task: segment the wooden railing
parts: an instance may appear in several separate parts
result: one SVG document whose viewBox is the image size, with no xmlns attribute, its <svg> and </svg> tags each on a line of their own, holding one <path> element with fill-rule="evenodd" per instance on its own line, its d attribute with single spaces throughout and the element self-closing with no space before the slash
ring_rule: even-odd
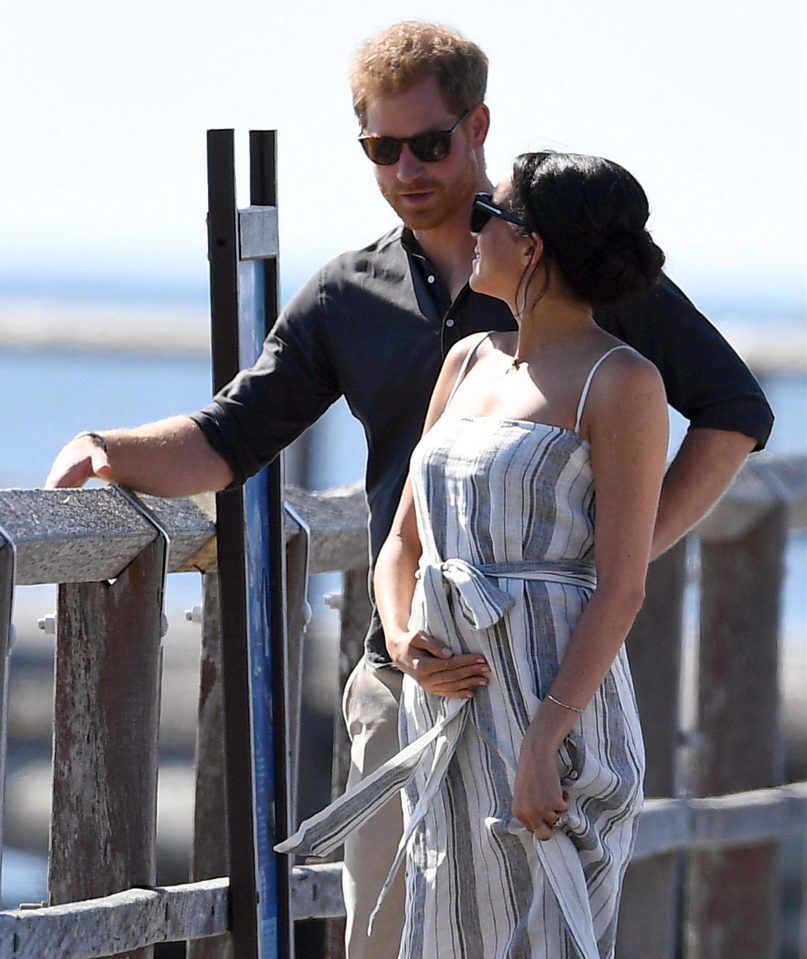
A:
<svg viewBox="0 0 807 959">
<path fill-rule="evenodd" d="M 221 718 L 219 638 L 217 620 L 214 524 L 210 500 L 131 500 L 114 488 L 82 491 L 0 491 L 0 687 L 5 717 L 12 599 L 15 584 L 59 583 L 49 906 L 0 912 L 0 958 L 77 959 L 122 954 L 146 958 L 157 941 L 188 940 L 188 959 L 223 959 L 229 955 Z M 646 603 L 628 641 L 648 752 L 647 795 L 623 902 L 617 956 L 698 959 L 775 957 L 778 915 L 776 851 L 784 837 L 807 831 L 807 782 L 782 785 L 778 662 L 779 608 L 787 533 L 807 529 L 807 457 L 769 458 L 755 456 L 689 544 L 689 557 L 699 550 L 700 639 L 698 646 L 696 723 L 682 744 L 679 695 L 688 550 L 682 543 L 651 566 Z M 197 570 L 204 576 L 206 596 L 201 655 L 195 822 L 190 884 L 155 887 L 157 753 L 164 571 L 170 572 Z M 287 498 L 311 529 L 311 572 L 342 571 L 340 671 L 343 679 L 360 654 L 367 612 L 366 506 L 360 488 L 313 494 L 289 488 Z M 296 918 L 341 916 L 340 863 L 295 867 L 291 903 Z M 292 650 L 301 649 L 303 584 L 299 526 L 289 518 L 287 531 Z M 337 721 L 333 787 L 340 790 L 346 774 L 346 746 Z M 300 691 L 294 690 L 291 709 L 298 716 Z M 5 757 L 5 721 L 0 742 L 0 767 Z"/>
</svg>

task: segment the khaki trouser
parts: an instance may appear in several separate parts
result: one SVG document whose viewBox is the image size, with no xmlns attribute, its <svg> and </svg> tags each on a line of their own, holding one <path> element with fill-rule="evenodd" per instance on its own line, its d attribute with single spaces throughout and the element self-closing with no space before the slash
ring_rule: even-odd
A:
<svg viewBox="0 0 807 959">
<path fill-rule="evenodd" d="M 400 798 L 395 798 L 352 834 L 345 843 L 343 889 L 347 913 L 346 941 L 347 959 L 397 959 L 403 924 L 405 896 L 404 869 L 400 870 L 397 879 L 389 891 L 374 923 L 372 937 L 367 936 L 368 921 L 395 854 L 402 832 L 402 816 Z M 368 666 L 363 657 L 347 681 L 343 698 L 343 713 L 351 743 L 351 765 L 347 785 L 351 786 L 377 768 L 399 750 L 397 721 L 402 677 L 398 671 L 388 667 L 378 669 Z"/>
</svg>

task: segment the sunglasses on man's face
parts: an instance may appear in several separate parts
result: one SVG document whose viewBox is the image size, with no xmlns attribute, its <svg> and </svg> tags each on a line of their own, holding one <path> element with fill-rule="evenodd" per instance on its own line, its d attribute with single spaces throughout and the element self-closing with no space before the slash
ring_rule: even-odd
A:
<svg viewBox="0 0 807 959">
<path fill-rule="evenodd" d="M 452 135 L 457 126 L 468 116 L 470 110 L 466 110 L 449 129 L 443 130 L 426 131 L 410 137 L 402 138 L 373 134 L 359 137 L 359 141 L 367 157 L 377 165 L 392 165 L 398 161 L 404 145 L 408 146 L 413 155 L 422 162 L 431 163 L 445 159 L 450 153 Z"/>
<path fill-rule="evenodd" d="M 526 230 L 526 225 L 522 219 L 515 214 L 504 209 L 493 201 L 490 193 L 477 193 L 472 206 L 469 225 L 471 233 L 479 235 L 492 217 L 496 217 L 516 225 Z"/>
</svg>

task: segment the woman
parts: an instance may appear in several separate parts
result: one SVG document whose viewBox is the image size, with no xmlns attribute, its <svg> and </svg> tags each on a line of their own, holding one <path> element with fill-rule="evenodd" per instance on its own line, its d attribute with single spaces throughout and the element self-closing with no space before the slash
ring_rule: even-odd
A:
<svg viewBox="0 0 807 959">
<path fill-rule="evenodd" d="M 632 847 L 641 797 L 643 746 L 623 642 L 640 606 L 667 449 L 667 415 L 663 385 L 653 365 L 594 324 L 591 311 L 654 284 L 664 257 L 645 229 L 649 209 L 643 189 L 625 169 L 600 158 L 536 152 L 518 157 L 509 183 L 475 200 L 471 228 L 478 236 L 471 287 L 508 302 L 519 324 L 518 333 L 475 336 L 459 343 L 445 361 L 392 531 L 376 563 L 375 592 L 390 652 L 397 665 L 411 673 L 411 656 L 433 656 L 434 670 L 419 684 L 405 675 L 401 708 L 402 745 L 433 740 L 406 791 L 407 917 L 400 957 L 487 959 L 530 957 L 603 959 L 613 955 L 620 886 Z M 440 667 L 452 653 L 478 653 L 485 666 L 462 675 Z"/>
</svg>

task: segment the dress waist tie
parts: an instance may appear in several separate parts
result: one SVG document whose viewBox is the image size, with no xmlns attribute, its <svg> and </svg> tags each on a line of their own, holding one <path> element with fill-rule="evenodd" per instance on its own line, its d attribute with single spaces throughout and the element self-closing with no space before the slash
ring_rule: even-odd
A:
<svg viewBox="0 0 807 959">
<path fill-rule="evenodd" d="M 304 821 L 293 835 L 274 847 L 279 853 L 326 856 L 412 780 L 430 745 L 435 744 L 432 760 L 421 795 L 410 817 L 369 922 L 368 934 L 403 861 L 408 846 L 442 782 L 467 719 L 467 706 L 470 700 L 444 698 L 441 714 L 431 729 L 406 746 L 367 777 L 356 784 L 318 813 Z M 444 615 L 448 590 L 455 595 L 460 614 L 471 629 L 484 630 L 498 623 L 515 603 L 515 598 L 492 581 L 497 578 L 538 580 L 592 589 L 596 588 L 596 573 L 591 565 L 580 563 L 512 563 L 475 566 L 457 558 L 439 562 L 421 562 L 417 575 L 422 582 L 426 623 L 433 614 Z M 579 909 L 588 903 L 585 882 L 578 857 L 567 837 L 558 832 L 547 842 L 536 841 L 548 876 L 584 959 L 599 959 L 589 923 L 580 924 Z M 557 848 L 560 843 L 568 844 L 574 856 L 570 861 L 568 849 Z M 567 885 L 571 877 L 574 873 L 571 891 Z"/>
</svg>

